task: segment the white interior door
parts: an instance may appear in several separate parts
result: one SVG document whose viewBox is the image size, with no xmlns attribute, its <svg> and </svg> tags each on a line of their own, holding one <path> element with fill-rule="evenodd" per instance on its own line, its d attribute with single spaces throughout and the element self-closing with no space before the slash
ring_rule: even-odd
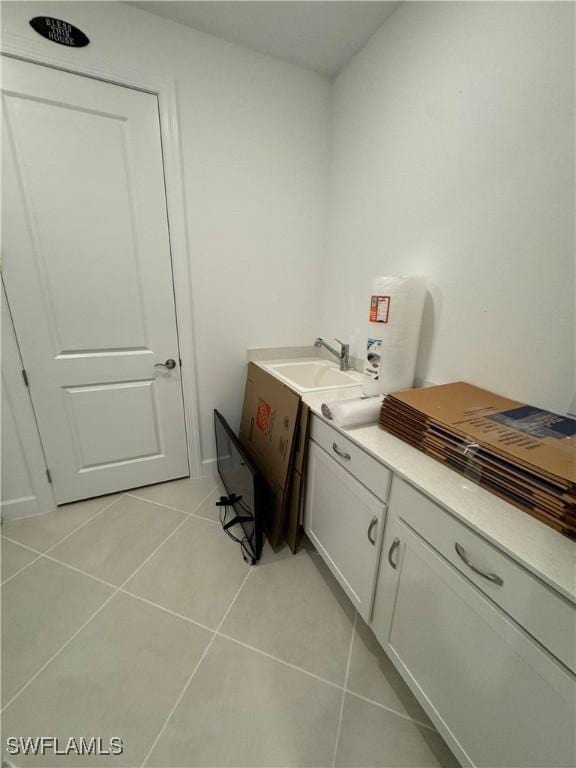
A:
<svg viewBox="0 0 576 768">
<path fill-rule="evenodd" d="M 12 59 L 4 59 L 2 76 L 3 132 L 3 270 L 8 298 L 58 504 L 189 474 L 188 466 L 157 99 L 154 95 Z M 175 369 L 154 366 L 168 359 L 176 361 Z"/>
</svg>

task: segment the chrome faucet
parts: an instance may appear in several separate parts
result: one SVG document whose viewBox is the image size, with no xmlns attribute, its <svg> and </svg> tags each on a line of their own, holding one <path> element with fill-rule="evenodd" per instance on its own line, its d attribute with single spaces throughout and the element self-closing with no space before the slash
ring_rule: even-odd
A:
<svg viewBox="0 0 576 768">
<path fill-rule="evenodd" d="M 339 360 L 339 366 L 341 371 L 346 371 L 350 370 L 349 357 L 349 344 L 345 344 L 336 338 L 336 341 L 342 346 L 339 352 L 331 346 L 320 337 L 319 337 L 314 341 L 314 346 L 317 348 L 324 347 Z"/>
</svg>

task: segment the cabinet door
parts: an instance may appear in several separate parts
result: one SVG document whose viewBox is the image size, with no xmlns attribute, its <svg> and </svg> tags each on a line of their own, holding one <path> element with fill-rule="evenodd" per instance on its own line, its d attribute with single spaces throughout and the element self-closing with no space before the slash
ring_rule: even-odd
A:
<svg viewBox="0 0 576 768">
<path fill-rule="evenodd" d="M 305 530 L 332 571 L 362 616 L 368 620 L 370 614 L 384 523 L 386 505 L 372 494 L 348 472 L 340 466 L 321 448 L 310 441 L 305 518 Z"/>
<path fill-rule="evenodd" d="M 576 762 L 574 739 L 574 678 L 556 662 L 402 521 L 395 516 L 388 525 L 375 603 L 373 628 L 387 652 L 462 763 L 477 766 L 547 766 L 574 766 Z"/>
</svg>

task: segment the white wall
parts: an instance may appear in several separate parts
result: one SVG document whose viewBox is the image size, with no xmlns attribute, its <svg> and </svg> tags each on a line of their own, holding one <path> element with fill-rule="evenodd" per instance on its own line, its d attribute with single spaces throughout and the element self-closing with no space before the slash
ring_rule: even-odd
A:
<svg viewBox="0 0 576 768">
<path fill-rule="evenodd" d="M 425 314 L 418 377 L 439 383 L 462 379 L 521 400 L 564 412 L 574 394 L 574 9 L 571 3 L 503 2 L 403 3 L 338 77 L 334 87 L 331 208 L 324 286 L 322 333 L 326 336 L 353 337 L 355 354 L 362 354 L 371 278 L 379 274 L 428 274 L 432 288 Z"/>
<path fill-rule="evenodd" d="M 174 78 L 177 82 L 193 289 L 202 452 L 204 459 L 214 456 L 212 409 L 217 406 L 236 428 L 239 422 L 245 375 L 245 356 L 247 347 L 309 343 L 318 333 L 320 264 L 324 226 L 330 91 L 328 80 L 298 67 L 225 42 L 120 3 L 2 2 L 3 33 L 19 36 L 50 56 L 56 47 L 33 32 L 27 21 L 36 14 L 54 15 L 76 24 L 92 38 L 89 47 L 68 52 L 74 60 Z"/>
</svg>

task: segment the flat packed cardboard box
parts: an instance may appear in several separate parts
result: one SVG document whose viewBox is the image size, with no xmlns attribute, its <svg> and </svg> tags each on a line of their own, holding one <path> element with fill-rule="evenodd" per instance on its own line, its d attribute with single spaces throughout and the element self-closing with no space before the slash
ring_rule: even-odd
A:
<svg viewBox="0 0 576 768">
<path fill-rule="evenodd" d="M 570 538 L 576 538 L 576 420 L 512 400 L 462 382 L 427 388 L 405 390 L 388 395 L 382 405 L 380 423 L 383 428 L 526 511 Z"/>
<path fill-rule="evenodd" d="M 283 540 L 290 502 L 296 446 L 296 440 L 301 413 L 301 397 L 280 381 L 253 363 L 249 363 L 240 429 L 240 441 L 269 486 L 271 498 L 265 515 L 264 524 L 267 536 L 272 546 L 276 547 Z"/>
<path fill-rule="evenodd" d="M 422 414 L 467 437 L 474 438 L 501 453 L 512 457 L 524 466 L 535 467 L 554 478 L 558 478 L 570 483 L 576 483 L 576 420 L 556 414 L 503 397 L 463 382 L 421 389 L 405 390 L 394 394 L 395 398 L 408 406 L 416 409 Z"/>
</svg>

